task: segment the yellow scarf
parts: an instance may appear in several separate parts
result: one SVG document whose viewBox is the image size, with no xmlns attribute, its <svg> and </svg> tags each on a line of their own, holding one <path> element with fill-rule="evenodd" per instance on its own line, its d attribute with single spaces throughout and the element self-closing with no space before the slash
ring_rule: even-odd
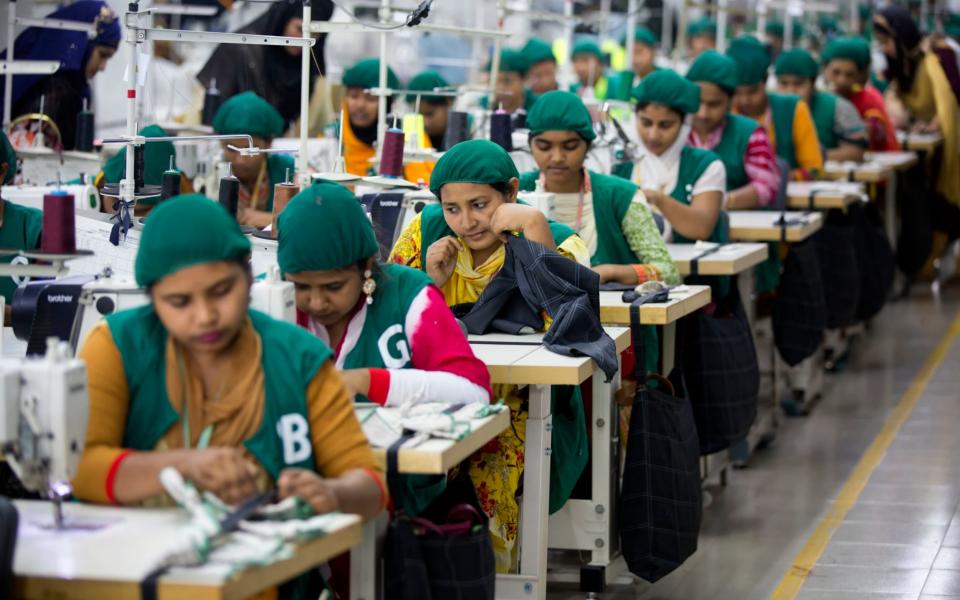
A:
<svg viewBox="0 0 960 600">
<path fill-rule="evenodd" d="M 474 267 L 472 253 L 463 240 L 459 239 L 461 247 L 457 257 L 457 262 L 454 272 L 442 289 L 447 304 L 452 306 L 459 304 L 476 302 L 494 275 L 502 268 L 505 258 L 505 246 L 501 243 L 496 251 L 479 267 Z"/>
</svg>

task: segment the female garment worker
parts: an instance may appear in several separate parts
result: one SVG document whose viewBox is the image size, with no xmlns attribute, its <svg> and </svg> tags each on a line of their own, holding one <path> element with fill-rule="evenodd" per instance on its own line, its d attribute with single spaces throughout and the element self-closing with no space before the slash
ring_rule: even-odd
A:
<svg viewBox="0 0 960 600">
<path fill-rule="evenodd" d="M 516 233 L 567 255 L 589 260 L 584 243 L 567 227 L 551 223 L 535 208 L 516 203 L 519 182 L 517 169 L 507 153 L 499 146 L 486 140 L 472 140 L 453 146 L 438 162 L 431 179 L 431 190 L 442 204 L 428 206 L 411 223 L 399 238 L 391 256 L 392 261 L 425 270 L 442 292 L 448 306 L 476 302 L 483 290 L 504 264 L 506 254 L 502 236 Z M 521 482 L 527 414 L 526 395 L 514 386 L 494 386 L 495 397 L 504 399 L 511 409 L 512 426 L 471 458 L 470 474 L 485 512 L 490 516 L 490 525 L 498 572 L 506 572 L 516 566 L 519 519 L 518 490 Z M 554 387 L 550 503 L 551 513 L 560 509 L 569 497 L 586 464 L 587 458 L 586 424 L 578 387 Z"/>
<path fill-rule="evenodd" d="M 951 240 L 960 236 L 957 208 L 960 204 L 960 144 L 960 111 L 957 100 L 938 54 L 927 47 L 915 23 L 905 8 L 889 4 L 874 16 L 873 25 L 875 36 L 888 62 L 885 78 L 891 82 L 891 89 L 903 103 L 914 119 L 913 130 L 919 132 L 940 132 L 943 136 L 942 157 L 935 188 L 939 196 L 949 204 L 937 203 L 938 209 L 945 214 L 934 216 L 934 222 L 942 225 L 949 222 Z"/>
<path fill-rule="evenodd" d="M 734 97 L 734 111 L 760 122 L 765 128 L 778 156 L 790 165 L 792 179 L 800 180 L 816 179 L 823 168 L 823 157 L 814 122 L 807 104 L 798 97 L 766 92 L 766 85 L 770 63 L 769 50 L 753 36 L 741 36 L 730 44 L 727 54 L 737 64 L 738 84 Z"/>
<path fill-rule="evenodd" d="M 281 497 L 300 496 L 319 514 L 338 510 L 373 517 L 385 507 L 386 495 L 381 472 L 356 418 L 351 397 L 338 374 L 329 347 L 304 330 L 250 310 L 250 243 L 223 207 L 201 196 L 178 196 L 158 206 L 145 223 L 135 264 L 136 282 L 148 290 L 150 305 L 112 315 L 92 330 L 79 354 L 87 366 L 90 406 L 85 450 L 74 483 L 75 494 L 85 501 L 134 505 L 163 497 L 159 474 L 166 467 L 176 468 L 188 480 L 233 505 L 273 485 Z"/>
<path fill-rule="evenodd" d="M 695 115 L 687 143 L 694 148 L 702 148 L 714 152 L 723 162 L 726 173 L 726 209 L 731 210 L 767 207 L 775 202 L 781 180 L 781 176 L 772 145 L 764 128 L 755 120 L 732 113 L 732 101 L 738 82 L 736 65 L 732 59 L 713 50 L 707 50 L 697 57 L 685 76 L 700 87 L 700 107 Z"/>
<path fill-rule="evenodd" d="M 870 75 L 871 51 L 869 42 L 861 37 L 846 37 L 830 40 L 820 57 L 824 67 L 824 79 L 831 86 L 835 93 L 849 100 L 858 111 L 866 127 L 870 151 L 896 151 L 900 149 L 893 123 L 887 111 L 883 94 L 869 83 Z"/>
<path fill-rule="evenodd" d="M 544 190 L 556 194 L 553 219 L 572 228 L 587 245 L 594 270 L 600 274 L 601 283 L 612 281 L 635 285 L 650 280 L 662 280 L 672 284 L 679 283 L 679 276 L 675 265 L 669 255 L 642 195 L 634 184 L 617 177 L 585 170 L 584 162 L 591 143 L 596 137 L 589 112 L 581 100 L 573 92 L 555 91 L 543 95 L 534 105 L 526 121 L 530 131 L 530 149 L 540 170 L 520 175 L 520 189 L 532 192 L 540 182 Z"/>
<path fill-rule="evenodd" d="M 368 58 L 359 61 L 343 73 L 342 82 L 346 90 L 341 107 L 347 114 L 346 122 L 339 125 L 343 127 L 343 150 L 346 172 L 360 177 L 372 174 L 372 161 L 376 154 L 374 146 L 377 139 L 379 116 L 379 98 L 365 90 L 379 87 L 380 61 L 374 58 Z M 399 89 L 400 82 L 393 70 L 387 67 L 387 86 L 392 89 Z M 387 112 L 391 109 L 393 99 L 391 95 L 387 100 Z"/>
<path fill-rule="evenodd" d="M 680 242 L 705 241 L 726 242 L 726 231 L 720 218 L 726 182 L 724 165 L 718 156 L 710 151 L 687 146 L 690 128 L 687 117 L 698 112 L 700 104 L 699 87 L 670 70 L 659 70 L 648 76 L 632 93 L 636 103 L 637 130 L 640 140 L 637 159 L 634 165 L 628 165 L 617 174 L 633 181 L 643 192 L 649 204 L 657 208 L 672 225 L 674 240 Z"/>
<path fill-rule="evenodd" d="M 86 32 L 29 27 L 16 38 L 14 49 L 14 60 L 59 60 L 60 68 L 52 75 L 17 75 L 13 77 L 11 118 L 42 111 L 52 119 L 60 133 L 59 140 L 54 143 L 55 149 L 75 149 L 77 116 L 83 109 L 84 100 L 92 107 L 90 81 L 103 70 L 116 51 L 121 37 L 119 20 L 107 3 L 99 0 L 80 0 L 47 15 L 47 18 L 82 22 L 95 25 L 96 31 L 94 37 L 89 39 Z M 21 147 L 21 141 L 14 140 L 17 146 Z M 0 91 L 4 84 L 0 77 Z"/>
<path fill-rule="evenodd" d="M 278 262 L 286 279 L 294 283 L 298 323 L 334 349 L 334 360 L 348 389 L 358 397 L 382 405 L 397 406 L 410 402 L 487 403 L 491 398 L 488 368 L 476 357 L 439 291 L 422 270 L 377 262 L 378 246 L 372 225 L 353 193 L 338 184 L 325 182 L 312 185 L 292 199 L 280 216 Z M 433 478 L 406 478 L 402 497 L 393 500 L 411 516 L 420 513 L 443 488 L 443 481 Z"/>
<path fill-rule="evenodd" d="M 798 47 L 780 53 L 775 62 L 774 69 L 779 91 L 783 94 L 792 94 L 802 99 L 809 106 L 816 128 L 818 137 L 826 160 L 862 162 L 868 142 L 865 126 L 856 108 L 845 98 L 816 89 L 816 81 L 819 74 L 819 67 L 813 56 Z"/>
<path fill-rule="evenodd" d="M 732 59 L 713 50 L 708 50 L 701 54 L 690 67 L 686 77 L 700 87 L 700 107 L 693 120 L 693 126 L 688 139 L 689 146 L 710 150 L 715 153 L 724 164 L 726 177 L 726 210 L 739 210 L 770 207 L 776 200 L 782 177 L 767 131 L 757 121 L 731 112 L 732 100 L 738 84 L 737 64 Z M 757 291 L 761 293 L 773 292 L 779 282 L 780 262 L 776 244 L 771 244 L 768 260 L 757 268 Z"/>
<path fill-rule="evenodd" d="M 284 182 L 289 173 L 291 182 L 295 174 L 295 161 L 291 156 L 279 154 L 259 154 L 246 157 L 228 146 L 243 147 L 247 143 L 244 139 L 223 140 L 221 144 L 226 161 L 230 162 L 233 175 L 240 181 L 240 189 L 237 219 L 240 224 L 262 229 L 272 222 L 273 194 L 275 184 Z M 284 125 L 282 117 L 272 105 L 252 92 L 245 92 L 229 98 L 215 113 L 212 124 L 215 133 L 250 135 L 256 148 L 269 148 L 273 139 L 283 133 Z"/>
</svg>

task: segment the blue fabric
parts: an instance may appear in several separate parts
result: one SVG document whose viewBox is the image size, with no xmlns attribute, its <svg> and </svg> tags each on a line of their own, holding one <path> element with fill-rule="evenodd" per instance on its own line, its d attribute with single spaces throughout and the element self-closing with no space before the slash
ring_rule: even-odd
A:
<svg viewBox="0 0 960 600">
<path fill-rule="evenodd" d="M 108 4 L 100 0 L 80 0 L 46 16 L 48 18 L 93 23 L 100 17 L 96 37 L 90 40 L 85 32 L 75 31 L 64 31 L 31 27 L 23 31 L 16 39 L 14 49 L 14 60 L 56 60 L 61 62 L 60 71 L 83 71 L 87 59 L 94 46 L 100 45 L 117 47 L 121 38 L 120 23 L 116 14 L 110 9 Z M 50 75 L 18 75 L 13 77 L 13 91 L 12 100 L 15 104 L 32 86 Z M 83 96 L 89 98 L 89 86 L 84 91 Z M 6 59 L 6 50 L 0 56 Z"/>
</svg>

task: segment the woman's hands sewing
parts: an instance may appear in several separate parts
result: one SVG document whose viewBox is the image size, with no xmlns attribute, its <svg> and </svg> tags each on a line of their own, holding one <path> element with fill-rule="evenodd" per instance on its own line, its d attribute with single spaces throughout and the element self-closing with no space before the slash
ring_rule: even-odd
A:
<svg viewBox="0 0 960 600">
<path fill-rule="evenodd" d="M 298 468 L 289 468 L 282 471 L 277 483 L 280 500 L 293 496 L 297 497 L 309 504 L 315 513 L 324 514 L 340 510 L 340 502 L 334 487 L 329 481 L 310 471 Z"/>
<path fill-rule="evenodd" d="M 256 478 L 259 472 L 258 467 L 247 458 L 241 449 L 228 447 L 215 447 L 211 448 L 191 450 L 180 470 L 184 478 L 194 483 L 200 489 L 209 491 L 228 504 L 239 504 L 257 492 Z"/>
</svg>

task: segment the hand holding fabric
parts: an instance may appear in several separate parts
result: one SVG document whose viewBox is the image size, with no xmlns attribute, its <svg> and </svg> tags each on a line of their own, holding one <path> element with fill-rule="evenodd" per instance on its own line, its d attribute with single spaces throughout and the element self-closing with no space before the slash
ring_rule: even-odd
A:
<svg viewBox="0 0 960 600">
<path fill-rule="evenodd" d="M 280 499 L 284 499 L 295 496 L 306 502 L 318 514 L 326 514 L 340 510 L 340 503 L 334 488 L 329 482 L 314 472 L 298 468 L 289 468 L 282 471 L 277 484 Z"/>
<path fill-rule="evenodd" d="M 216 447 L 192 450 L 180 471 L 184 478 L 192 482 L 200 489 L 209 491 L 228 504 L 239 504 L 257 492 L 256 479 L 258 472 L 258 467 L 245 457 L 241 449 L 229 447 Z"/>
</svg>

